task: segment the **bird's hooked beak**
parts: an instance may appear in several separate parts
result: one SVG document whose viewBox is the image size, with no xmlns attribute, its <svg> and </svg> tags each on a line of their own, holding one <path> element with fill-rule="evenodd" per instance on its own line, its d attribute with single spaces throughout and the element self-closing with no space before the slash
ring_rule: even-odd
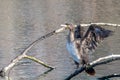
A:
<svg viewBox="0 0 120 80">
<path fill-rule="evenodd" d="M 76 25 L 65 23 L 67 24 L 62 25 L 64 24 L 60 25 L 63 27 L 67 27 L 65 28 L 67 29 L 71 30 L 69 31 L 74 30 L 75 26 Z"/>
</svg>

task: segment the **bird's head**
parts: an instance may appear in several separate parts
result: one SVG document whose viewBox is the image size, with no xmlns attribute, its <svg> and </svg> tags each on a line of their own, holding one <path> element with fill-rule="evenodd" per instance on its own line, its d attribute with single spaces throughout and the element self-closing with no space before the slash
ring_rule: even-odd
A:
<svg viewBox="0 0 120 80">
<path fill-rule="evenodd" d="M 75 28 L 73 24 L 69 24 L 67 23 L 65 24 L 70 31 L 74 31 L 74 27 Z"/>
</svg>

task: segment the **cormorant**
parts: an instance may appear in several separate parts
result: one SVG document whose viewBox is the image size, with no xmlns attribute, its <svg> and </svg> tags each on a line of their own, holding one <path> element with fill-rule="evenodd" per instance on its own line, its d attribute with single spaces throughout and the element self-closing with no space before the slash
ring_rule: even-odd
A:
<svg viewBox="0 0 120 80">
<path fill-rule="evenodd" d="M 99 26 L 94 24 L 90 25 L 86 32 L 85 33 L 84 28 L 79 25 L 76 26 L 78 27 L 74 27 L 74 25 L 70 24 L 66 24 L 69 28 L 69 33 L 67 37 L 67 43 L 66 45 L 67 49 L 74 61 L 78 68 L 80 64 L 81 64 L 87 68 L 85 70 L 88 74 L 93 75 L 95 74 L 95 70 L 93 68 L 89 67 L 89 60 L 88 55 L 90 52 L 94 52 L 94 51 L 99 43 L 105 38 L 107 38 L 112 32 L 113 31 L 109 30 L 103 28 Z"/>
</svg>

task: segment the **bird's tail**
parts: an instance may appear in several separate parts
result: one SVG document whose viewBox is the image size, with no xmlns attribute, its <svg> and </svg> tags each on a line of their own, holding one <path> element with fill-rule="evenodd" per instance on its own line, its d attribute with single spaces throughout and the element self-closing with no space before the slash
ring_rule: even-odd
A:
<svg viewBox="0 0 120 80">
<path fill-rule="evenodd" d="M 95 71 L 92 67 L 88 66 L 86 66 L 85 72 L 88 73 L 88 74 L 93 76 L 94 74 L 95 76 Z"/>
</svg>

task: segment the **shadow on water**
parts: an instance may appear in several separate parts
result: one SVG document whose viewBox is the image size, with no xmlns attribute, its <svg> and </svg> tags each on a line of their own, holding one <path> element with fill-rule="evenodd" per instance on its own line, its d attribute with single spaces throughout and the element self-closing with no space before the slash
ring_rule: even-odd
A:
<svg viewBox="0 0 120 80">
<path fill-rule="evenodd" d="M 26 47 L 32 42 L 41 36 L 54 30 L 60 28 L 60 24 L 62 24 L 68 22 L 76 24 L 82 23 L 97 22 L 103 22 L 116 23 L 120 24 L 120 16 L 119 12 L 120 2 L 119 0 L 91 0 L 93 1 L 87 0 L 59 0 L 53 1 L 45 0 L 47 1 L 39 0 L 7 0 L 0 0 L 1 1 L 0 6 L 0 55 L 0 66 L 1 68 L 5 66 L 15 57 L 21 53 L 24 49 Z M 39 77 L 42 73 L 46 71 L 47 69 L 42 66 L 28 60 L 22 60 L 21 62 L 27 61 L 32 63 L 26 65 L 22 64 L 18 66 L 13 69 L 10 75 L 12 79 L 13 80 L 63 80 L 70 74 L 75 70 L 74 62 L 72 60 L 65 47 L 67 31 L 64 32 L 53 36 L 43 41 L 42 41 L 32 48 L 28 53 L 30 55 L 34 56 L 38 58 L 44 62 L 52 66 L 56 67 L 56 69 L 46 75 L 42 77 Z M 91 60 L 94 60 L 100 57 L 112 54 L 120 54 L 120 28 L 118 28 L 117 30 L 116 28 L 114 35 L 104 41 L 98 48 L 95 53 L 96 54 L 91 55 Z M 96 67 L 96 70 L 97 74 L 93 77 L 88 75 L 84 73 L 82 73 L 72 79 L 73 80 L 92 80 L 98 77 L 108 74 L 115 73 L 119 73 L 120 71 L 120 62 L 116 61 L 103 66 Z M 115 28 L 111 27 L 105 27 L 113 30 Z M 115 80 L 119 80 L 119 78 L 115 78 L 117 79 L 112 79 Z"/>
</svg>

